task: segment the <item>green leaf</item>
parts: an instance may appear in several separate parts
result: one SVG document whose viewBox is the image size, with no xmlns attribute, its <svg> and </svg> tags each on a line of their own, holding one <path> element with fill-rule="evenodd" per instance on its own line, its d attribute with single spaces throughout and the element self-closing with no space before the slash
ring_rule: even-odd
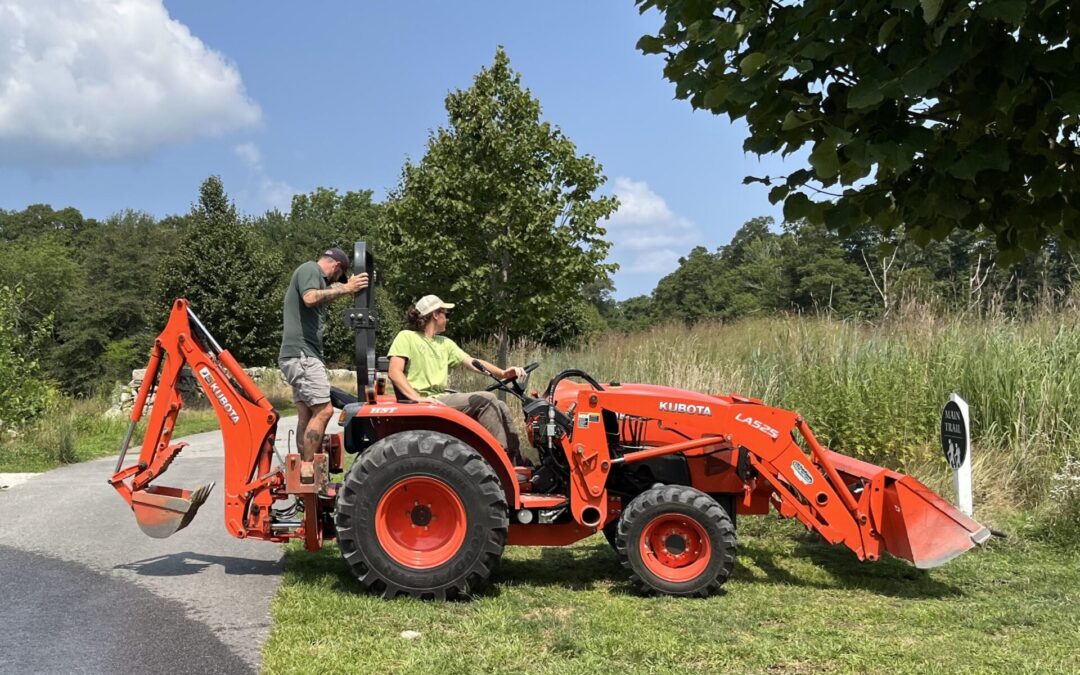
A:
<svg viewBox="0 0 1080 675">
<path fill-rule="evenodd" d="M 776 185 L 768 192 L 768 199 L 770 203 L 774 205 L 784 200 L 790 191 L 790 187 L 786 185 Z"/>
<path fill-rule="evenodd" d="M 1063 112 L 1070 114 L 1080 114 L 1080 92 L 1076 91 L 1070 91 L 1054 98 L 1053 103 Z"/>
<path fill-rule="evenodd" d="M 815 171 L 819 179 L 826 180 L 834 177 L 839 173 L 840 163 L 836 147 L 831 141 L 819 141 L 815 146 L 809 157 L 810 164 L 814 167 Z"/>
<path fill-rule="evenodd" d="M 767 62 L 768 58 L 766 54 L 759 52 L 752 52 L 742 59 L 739 65 L 742 72 L 745 76 L 751 76 L 757 72 Z"/>
<path fill-rule="evenodd" d="M 721 108 L 726 101 L 730 87 L 727 81 L 721 80 L 712 88 L 707 91 L 704 98 L 704 106 L 710 109 Z"/>
<path fill-rule="evenodd" d="M 920 0 L 920 4 L 922 8 L 925 22 L 929 24 L 933 23 L 937 17 L 941 9 L 942 4 L 942 0 Z"/>
<path fill-rule="evenodd" d="M 909 96 L 922 96 L 933 87 L 940 83 L 943 78 L 923 64 L 906 73 L 900 81 L 904 93 Z"/>
<path fill-rule="evenodd" d="M 824 60 L 831 56 L 834 52 L 834 47 L 822 42 L 817 41 L 809 44 L 800 51 L 801 56 L 807 59 L 818 61 Z"/>
<path fill-rule="evenodd" d="M 895 29 L 900 22 L 901 17 L 895 16 L 888 19 L 884 22 L 879 30 L 877 41 L 879 45 L 884 44 L 889 41 Z"/>
<path fill-rule="evenodd" d="M 848 95 L 848 107 L 852 109 L 860 109 L 870 107 L 879 103 L 885 98 L 880 88 L 878 81 L 868 78 L 864 78 L 857 83 L 850 91 Z"/>
<path fill-rule="evenodd" d="M 989 18 L 1003 21 L 1014 26 L 1019 26 L 1023 24 L 1027 10 L 1028 0 L 990 0 L 981 5 L 978 10 L 980 14 Z"/>
<path fill-rule="evenodd" d="M 640 38 L 636 44 L 636 48 L 646 54 L 660 54 L 664 52 L 665 39 L 658 37 L 649 35 L 645 35 Z"/>
<path fill-rule="evenodd" d="M 1059 171 L 1055 168 L 1050 168 L 1033 177 L 1030 183 L 1032 195 L 1037 198 L 1046 198 L 1058 192 L 1061 186 L 1061 176 Z"/>
<path fill-rule="evenodd" d="M 803 126 L 813 121 L 805 112 L 789 111 L 785 116 L 782 125 L 782 130 L 787 131 Z"/>
<path fill-rule="evenodd" d="M 947 169 L 950 175 L 963 180 L 974 180 L 976 175 L 981 171 L 991 169 L 1003 171 L 1008 170 L 1010 164 L 1008 151 L 1004 143 L 996 139 L 988 138 L 979 141 L 975 144 Z"/>
<path fill-rule="evenodd" d="M 786 221 L 793 222 L 806 217 L 813 209 L 813 202 L 804 194 L 800 192 L 795 192 L 786 198 L 783 209 L 784 217 Z"/>
<path fill-rule="evenodd" d="M 791 187 L 797 187 L 803 185 L 813 177 L 811 172 L 805 169 L 799 169 L 789 174 L 785 184 Z"/>
</svg>

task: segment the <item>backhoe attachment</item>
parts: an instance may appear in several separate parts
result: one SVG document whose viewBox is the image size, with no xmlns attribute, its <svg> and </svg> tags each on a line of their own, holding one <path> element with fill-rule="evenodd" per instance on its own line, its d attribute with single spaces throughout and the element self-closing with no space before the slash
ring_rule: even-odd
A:
<svg viewBox="0 0 1080 675">
<path fill-rule="evenodd" d="M 183 366 L 188 366 L 216 412 L 225 444 L 225 523 L 232 536 L 278 540 L 272 528 L 271 507 L 274 501 L 273 488 L 283 485 L 286 478 L 271 464 L 278 414 L 228 351 L 222 349 L 188 306 L 186 299 L 175 300 L 169 321 L 156 341 L 131 414 L 129 426 L 113 476 L 108 481 L 131 507 L 140 528 L 150 537 L 165 538 L 188 526 L 215 486 L 212 482 L 192 490 L 150 484 L 164 472 L 187 443 L 170 443 L 172 431 L 183 402 L 177 384 Z M 152 389 L 155 394 L 138 462 L 124 469 L 127 449 Z"/>
</svg>

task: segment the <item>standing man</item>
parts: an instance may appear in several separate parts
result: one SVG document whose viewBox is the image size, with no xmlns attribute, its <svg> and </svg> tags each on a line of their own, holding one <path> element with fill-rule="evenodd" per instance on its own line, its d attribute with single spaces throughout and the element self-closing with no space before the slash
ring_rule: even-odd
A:
<svg viewBox="0 0 1080 675">
<path fill-rule="evenodd" d="M 461 365 L 475 372 L 482 372 L 473 365 L 473 358 L 463 351 L 454 341 L 441 335 L 446 329 L 450 311 L 455 304 L 444 302 L 435 295 L 426 295 L 408 310 L 406 318 L 408 329 L 400 331 L 390 346 L 388 375 L 398 395 L 413 400 L 428 400 L 454 408 L 477 420 L 506 449 L 508 457 L 515 466 L 531 466 L 531 462 L 520 453 L 520 438 L 514 428 L 508 406 L 489 392 L 446 393 L 449 369 Z M 504 370 L 481 359 L 481 364 L 490 372 L 501 379 L 522 377 L 525 373 L 521 367 L 511 367 Z"/>
<path fill-rule="evenodd" d="M 330 401 L 330 386 L 324 359 L 322 338 L 327 304 L 338 298 L 358 292 L 368 286 L 367 274 L 359 274 L 345 280 L 349 266 L 348 256 L 337 247 L 326 250 L 316 261 L 305 262 L 294 271 L 284 297 L 283 308 L 283 333 L 279 356 L 279 366 L 286 380 L 292 387 L 294 400 L 298 409 L 297 444 L 303 462 L 310 462 L 321 445 L 325 430 L 333 411 Z M 314 479 L 310 465 L 301 471 L 301 479 Z"/>
</svg>

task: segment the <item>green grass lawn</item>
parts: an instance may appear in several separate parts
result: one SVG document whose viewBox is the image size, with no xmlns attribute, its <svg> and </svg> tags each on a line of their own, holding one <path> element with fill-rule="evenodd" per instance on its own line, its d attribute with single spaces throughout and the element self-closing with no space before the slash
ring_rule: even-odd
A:
<svg viewBox="0 0 1080 675">
<path fill-rule="evenodd" d="M 287 573 L 273 606 L 274 629 L 263 654 L 265 672 L 386 673 L 534 672 L 539 673 L 712 672 L 1076 672 L 1080 664 L 1080 552 L 1014 538 L 993 541 L 935 570 L 921 571 L 893 558 L 876 564 L 858 563 L 846 549 L 830 547 L 796 523 L 757 518 L 740 519 L 740 548 L 736 572 L 721 594 L 701 601 L 637 596 L 603 537 L 595 536 L 571 548 L 509 548 L 491 584 L 469 601 L 438 603 L 401 599 L 388 602 L 362 592 L 332 544 L 312 555 L 293 545 L 287 552 Z M 413 641 L 400 637 L 405 629 L 422 634 Z"/>
</svg>

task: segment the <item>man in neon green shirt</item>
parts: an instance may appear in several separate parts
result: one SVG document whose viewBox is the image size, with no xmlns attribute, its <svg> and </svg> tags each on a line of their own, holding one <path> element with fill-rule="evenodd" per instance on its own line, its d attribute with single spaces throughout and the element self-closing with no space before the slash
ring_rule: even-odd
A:
<svg viewBox="0 0 1080 675">
<path fill-rule="evenodd" d="M 528 467 L 528 461 L 520 454 L 520 439 L 514 428 L 509 408 L 490 392 L 446 393 L 446 387 L 450 369 L 463 364 L 469 370 L 480 372 L 472 363 L 473 359 L 452 340 L 441 335 L 446 329 L 450 310 L 455 304 L 443 302 L 438 296 L 426 295 L 408 310 L 407 321 L 409 329 L 399 332 L 389 348 L 389 376 L 399 396 L 417 401 L 426 400 L 434 401 L 464 412 L 485 427 L 506 450 L 513 464 Z M 486 361 L 480 360 L 481 364 L 500 379 L 524 377 L 524 369 L 515 366 L 504 370 Z"/>
</svg>

